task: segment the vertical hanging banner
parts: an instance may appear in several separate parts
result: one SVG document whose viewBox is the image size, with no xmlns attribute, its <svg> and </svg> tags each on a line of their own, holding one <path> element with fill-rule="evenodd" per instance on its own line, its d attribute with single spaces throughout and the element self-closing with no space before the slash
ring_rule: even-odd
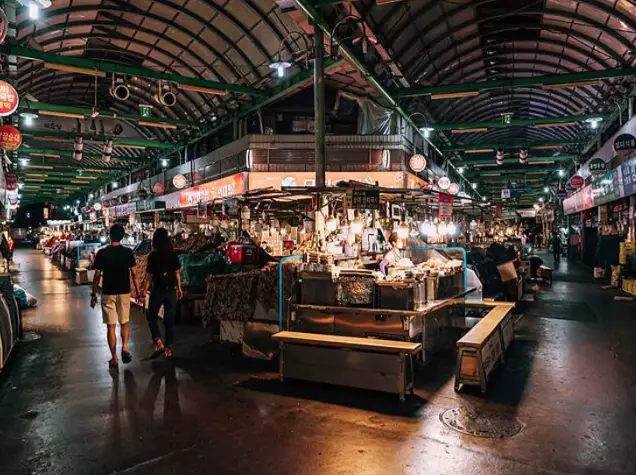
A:
<svg viewBox="0 0 636 475">
<path fill-rule="evenodd" d="M 448 219 L 452 218 L 453 204 L 453 196 L 448 194 L 438 193 L 438 202 L 439 208 L 438 213 L 438 217 L 442 219 Z"/>
</svg>

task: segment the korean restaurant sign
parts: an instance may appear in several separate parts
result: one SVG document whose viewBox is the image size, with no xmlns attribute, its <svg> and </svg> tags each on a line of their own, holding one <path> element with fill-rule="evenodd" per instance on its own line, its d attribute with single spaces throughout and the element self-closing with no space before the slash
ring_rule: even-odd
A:
<svg viewBox="0 0 636 475">
<path fill-rule="evenodd" d="M 636 158 L 632 158 L 632 159 L 624 163 L 620 167 L 620 172 L 622 176 L 622 187 L 624 196 L 630 196 L 636 194 Z"/>
<path fill-rule="evenodd" d="M 15 151 L 19 149 L 22 143 L 22 136 L 19 130 L 15 127 L 11 125 L 6 124 L 0 126 L 0 148 L 8 152 Z"/>
<path fill-rule="evenodd" d="M 448 219 L 452 218 L 453 206 L 453 197 L 454 196 L 442 193 L 439 193 L 438 198 L 438 203 L 439 207 L 438 212 L 438 217 L 441 219 Z"/>
<path fill-rule="evenodd" d="M 594 181 L 591 186 L 592 188 L 592 196 L 595 207 L 596 206 L 612 202 L 620 198 L 622 193 L 621 191 L 619 179 L 619 169 L 614 169 L 609 171 Z"/>
<path fill-rule="evenodd" d="M 247 177 L 245 171 L 216 180 L 166 195 L 163 199 L 166 203 L 166 209 L 174 209 L 194 206 L 216 200 L 230 197 L 244 193 L 247 189 Z"/>
<path fill-rule="evenodd" d="M 628 133 L 624 133 L 617 136 L 614 140 L 613 146 L 614 150 L 617 155 L 626 157 L 632 154 L 636 149 L 636 137 L 633 135 Z"/>
<path fill-rule="evenodd" d="M 0 81 L 0 117 L 4 117 L 8 116 L 12 114 L 17 110 L 19 103 L 19 97 L 17 92 L 14 87 L 10 84 L 4 81 Z"/>
</svg>

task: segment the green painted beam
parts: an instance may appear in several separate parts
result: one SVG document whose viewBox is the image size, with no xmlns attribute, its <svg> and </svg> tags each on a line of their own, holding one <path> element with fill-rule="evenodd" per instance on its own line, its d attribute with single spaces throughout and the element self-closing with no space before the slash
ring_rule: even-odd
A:
<svg viewBox="0 0 636 475">
<path fill-rule="evenodd" d="M 587 144 L 587 140 L 546 140 L 544 141 L 531 141 L 501 142 L 497 142 L 474 144 L 459 144 L 449 147 L 445 147 L 442 149 L 446 152 L 464 151 L 471 150 L 492 149 L 494 150 L 500 147 L 504 149 L 517 149 L 525 146 L 530 149 L 539 147 L 581 145 Z"/>
<path fill-rule="evenodd" d="M 547 172 L 556 171 L 560 168 L 557 166 L 545 166 L 543 167 L 534 167 L 529 169 L 523 168 L 524 169 L 516 168 L 495 168 L 477 169 L 471 170 L 465 173 L 465 176 L 470 177 L 478 177 L 484 174 L 493 173 L 499 173 L 504 174 L 508 173 L 513 174 L 523 174 L 532 173 Z"/>
<path fill-rule="evenodd" d="M 129 139 L 116 137 L 112 137 L 114 147 L 118 145 L 123 146 L 127 145 L 137 147 L 143 147 L 157 149 L 168 150 L 172 151 L 176 149 L 176 145 L 164 142 L 159 142 L 148 140 Z M 71 132 L 45 131 L 33 131 L 21 129 L 23 137 L 30 138 L 35 136 L 38 137 L 54 137 L 68 139 L 71 143 L 78 134 Z M 102 143 L 105 143 L 108 137 L 88 134 L 81 134 L 85 141 L 90 141 Z"/>
<path fill-rule="evenodd" d="M 434 86 L 427 86 L 414 88 L 398 89 L 393 90 L 392 93 L 400 97 L 409 97 L 426 96 L 436 94 L 447 94 L 473 92 L 478 92 L 493 89 L 522 87 L 544 85 L 555 85 L 621 77 L 636 76 L 636 68 L 611 69 L 537 76 L 530 77 L 457 84 L 453 84 Z"/>
<path fill-rule="evenodd" d="M 38 162 L 32 162 L 25 167 L 20 165 L 21 172 L 27 171 L 38 172 L 43 172 L 57 170 L 69 170 L 73 171 L 86 170 L 93 170 L 89 173 L 98 173 L 111 175 L 131 170 L 127 168 L 110 168 L 101 166 L 97 166 L 80 162 L 77 165 L 68 163 L 64 163 L 46 160 L 47 159 L 40 161 L 38 156 Z M 51 170 L 33 168 L 39 166 L 46 166 L 55 167 Z"/>
<path fill-rule="evenodd" d="M 34 148 L 30 147 L 31 148 L 20 148 L 20 154 L 23 155 L 41 154 L 52 155 L 58 155 L 61 157 L 73 157 L 73 150 L 49 149 Z M 112 166 L 112 169 L 126 169 L 136 165 L 137 162 L 135 157 L 129 157 L 114 157 L 111 162 Z M 87 158 L 97 158 L 101 159 L 102 155 L 97 153 L 83 152 L 83 156 Z M 42 158 L 48 158 L 46 157 L 36 157 L 33 159 Z M 122 165 L 130 162 L 132 165 Z M 81 164 L 81 161 L 76 163 Z"/>
<path fill-rule="evenodd" d="M 1 45 L 0 52 L 25 59 L 43 61 L 72 67 L 76 67 L 111 73 L 116 73 L 153 79 L 170 81 L 186 85 L 223 90 L 231 92 L 253 95 L 265 95 L 266 92 L 250 87 L 182 76 L 163 72 L 141 67 L 133 67 L 109 62 L 93 60 L 80 57 L 54 54 L 22 47 L 7 45 Z"/>
<path fill-rule="evenodd" d="M 429 126 L 437 131 L 463 130 L 477 128 L 506 128 L 522 126 L 574 122 L 583 122 L 588 119 L 599 118 L 606 120 L 611 118 L 611 114 L 586 114 L 582 115 L 556 116 L 552 117 L 529 119 L 512 119 L 511 123 L 507 124 L 500 120 L 496 121 L 442 124 L 433 124 Z"/>
<path fill-rule="evenodd" d="M 115 112 L 107 110 L 99 109 L 99 117 L 106 118 L 118 119 L 136 122 L 144 121 L 159 124 L 163 123 L 182 127 L 197 128 L 205 128 L 209 126 L 196 122 L 184 120 L 158 117 L 145 117 L 133 114 Z M 46 112 L 55 112 L 71 114 L 80 114 L 90 118 L 92 113 L 92 108 L 62 105 L 28 101 L 23 99 L 20 104 L 19 109 L 20 112 L 31 112 L 35 113 Z"/>
<path fill-rule="evenodd" d="M 530 157 L 528 157 L 528 163 L 531 165 L 537 162 L 544 162 L 551 161 L 558 162 L 570 160 L 575 160 L 579 158 L 577 155 L 565 155 L 561 156 Z M 472 166 L 476 165 L 489 164 L 493 165 L 492 169 L 496 170 L 498 166 L 496 163 L 496 159 L 493 154 L 492 158 L 469 160 L 463 160 L 462 165 Z M 516 164 L 520 165 L 518 158 L 504 158 L 504 164 Z M 489 169 L 489 167 L 480 167 L 484 170 Z"/>
</svg>

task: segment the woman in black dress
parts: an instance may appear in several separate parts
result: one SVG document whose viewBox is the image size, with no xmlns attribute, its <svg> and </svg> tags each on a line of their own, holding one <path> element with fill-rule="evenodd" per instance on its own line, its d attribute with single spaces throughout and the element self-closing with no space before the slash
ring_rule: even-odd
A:
<svg viewBox="0 0 636 475">
<path fill-rule="evenodd" d="M 167 230 L 159 227 L 154 233 L 152 240 L 153 249 L 148 258 L 147 268 L 143 288 L 143 295 L 150 288 L 150 295 L 147 313 L 147 318 L 154 345 L 153 358 L 164 354 L 168 359 L 173 357 L 172 346 L 174 342 L 174 322 L 177 309 L 177 304 L 183 295 L 179 270 L 180 264 L 177 254 L 174 250 Z M 163 340 L 158 323 L 159 317 L 159 310 L 163 304 L 164 310 L 163 322 L 165 329 L 165 337 Z"/>
</svg>

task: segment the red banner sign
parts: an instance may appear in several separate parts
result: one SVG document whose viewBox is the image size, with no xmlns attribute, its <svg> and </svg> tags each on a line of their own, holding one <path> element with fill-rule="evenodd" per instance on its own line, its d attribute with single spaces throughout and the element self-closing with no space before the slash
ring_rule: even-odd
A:
<svg viewBox="0 0 636 475">
<path fill-rule="evenodd" d="M 16 190 L 18 182 L 18 175 L 15 173 L 5 173 L 6 188 L 8 191 L 12 191 Z"/>
<path fill-rule="evenodd" d="M 8 83 L 4 81 L 0 81 L 0 117 L 5 117 L 10 115 L 15 112 L 18 106 L 19 102 L 19 97 L 17 92 L 13 86 Z"/>
<path fill-rule="evenodd" d="M 164 197 L 167 209 L 182 208 L 199 205 L 219 199 L 222 199 L 241 194 L 247 190 L 247 180 L 246 173 L 242 172 L 200 185 L 185 189 L 178 192 L 169 194 Z"/>
<path fill-rule="evenodd" d="M 4 149 L 4 150 L 9 152 L 17 150 L 21 146 L 22 142 L 22 136 L 19 130 L 13 126 L 9 125 L 2 125 L 0 128 L 0 149 Z"/>
<path fill-rule="evenodd" d="M 438 202 L 439 208 L 438 217 L 442 219 L 448 219 L 452 218 L 453 202 L 453 196 L 441 193 L 439 193 L 438 198 Z"/>
<path fill-rule="evenodd" d="M 584 184 L 585 183 L 584 179 L 580 176 L 578 175 L 574 175 L 570 180 L 570 184 L 571 184 L 573 188 L 577 189 L 581 188 Z"/>
</svg>

